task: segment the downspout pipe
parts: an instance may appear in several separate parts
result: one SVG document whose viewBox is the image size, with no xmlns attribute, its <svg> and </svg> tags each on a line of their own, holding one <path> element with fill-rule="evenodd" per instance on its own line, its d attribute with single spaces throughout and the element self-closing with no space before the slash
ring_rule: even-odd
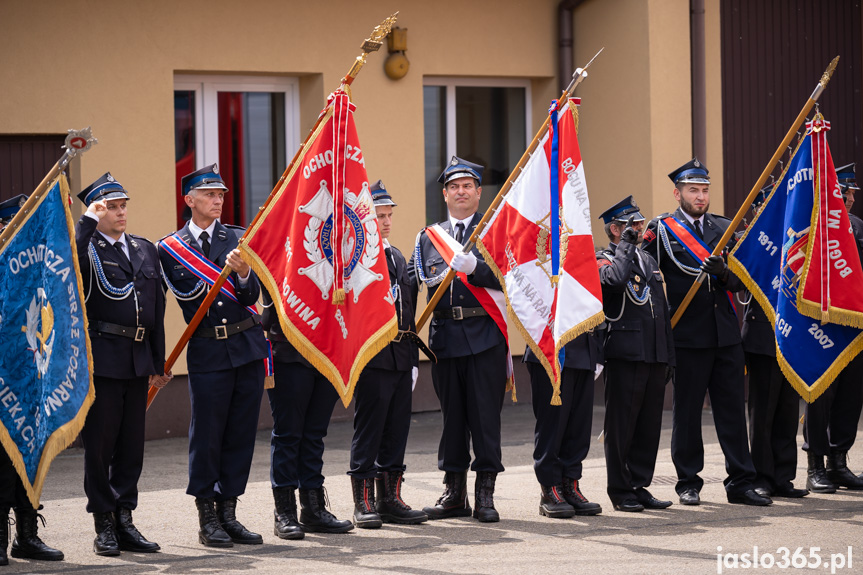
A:
<svg viewBox="0 0 863 575">
<path fill-rule="evenodd" d="M 574 71 L 573 46 L 574 42 L 573 19 L 574 10 L 586 0 L 562 0 L 558 5 L 558 53 L 559 67 L 558 71 L 559 85 L 559 91 L 563 91 L 569 84 Z"/>
<path fill-rule="evenodd" d="M 707 164 L 706 144 L 707 140 L 706 113 L 706 68 L 705 27 L 705 0 L 690 0 L 690 31 L 691 65 L 692 139 L 692 147 L 693 155 L 703 162 Z"/>
</svg>

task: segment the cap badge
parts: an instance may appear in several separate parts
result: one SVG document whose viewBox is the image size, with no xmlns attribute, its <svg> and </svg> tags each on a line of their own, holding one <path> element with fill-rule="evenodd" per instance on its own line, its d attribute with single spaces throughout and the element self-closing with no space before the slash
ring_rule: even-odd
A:
<svg viewBox="0 0 863 575">
<path fill-rule="evenodd" d="M 698 168 L 701 166 L 700 162 L 695 158 L 693 163 L 694 167 Z"/>
<path fill-rule="evenodd" d="M 115 180 L 109 173 L 107 176 L 107 181 L 110 182 L 114 182 Z"/>
<path fill-rule="evenodd" d="M 453 157 L 450 163 L 451 166 L 457 166 L 458 164 L 458 160 L 454 157 Z"/>
<path fill-rule="evenodd" d="M 218 174 L 219 172 L 218 166 L 219 165 L 215 164 L 213 166 L 213 173 Z"/>
</svg>

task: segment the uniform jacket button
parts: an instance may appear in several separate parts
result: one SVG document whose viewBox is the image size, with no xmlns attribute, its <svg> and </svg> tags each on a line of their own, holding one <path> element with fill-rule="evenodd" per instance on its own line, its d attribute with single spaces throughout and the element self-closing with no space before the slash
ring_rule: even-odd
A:
<svg viewBox="0 0 863 575">
<path fill-rule="evenodd" d="M 226 318 L 222 318 L 222 321 L 221 319 L 222 324 L 227 324 L 227 320 Z"/>
<path fill-rule="evenodd" d="M 223 302 L 222 301 L 218 301 L 217 304 L 217 306 L 221 307 L 223 304 Z"/>
</svg>

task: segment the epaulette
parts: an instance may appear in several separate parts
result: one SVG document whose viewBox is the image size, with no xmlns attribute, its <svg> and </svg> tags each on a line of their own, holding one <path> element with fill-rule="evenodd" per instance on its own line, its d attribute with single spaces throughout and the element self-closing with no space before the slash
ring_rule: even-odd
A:
<svg viewBox="0 0 863 575">
<path fill-rule="evenodd" d="M 126 235 L 136 240 L 137 240 L 148 243 L 152 245 L 154 244 L 149 239 L 142 236 L 127 233 Z"/>
<path fill-rule="evenodd" d="M 724 220 L 730 223 L 733 220 L 723 215 L 715 214 L 709 214 L 717 219 Z"/>
<path fill-rule="evenodd" d="M 237 230 L 244 232 L 245 232 L 245 228 L 241 226 L 230 224 L 221 224 L 227 228 Z"/>
</svg>

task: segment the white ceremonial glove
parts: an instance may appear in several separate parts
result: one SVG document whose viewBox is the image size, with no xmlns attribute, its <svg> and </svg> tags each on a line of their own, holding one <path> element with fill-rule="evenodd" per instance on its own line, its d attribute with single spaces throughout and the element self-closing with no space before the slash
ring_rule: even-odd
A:
<svg viewBox="0 0 863 575">
<path fill-rule="evenodd" d="M 412 367 L 412 372 L 411 370 L 412 378 L 412 391 L 416 390 L 415 389 L 418 378 L 418 367 Z"/>
<path fill-rule="evenodd" d="M 451 268 L 458 272 L 461 272 L 470 275 L 474 272 L 477 266 L 477 257 L 472 253 L 466 253 L 459 252 L 454 255 L 451 264 Z"/>
</svg>

